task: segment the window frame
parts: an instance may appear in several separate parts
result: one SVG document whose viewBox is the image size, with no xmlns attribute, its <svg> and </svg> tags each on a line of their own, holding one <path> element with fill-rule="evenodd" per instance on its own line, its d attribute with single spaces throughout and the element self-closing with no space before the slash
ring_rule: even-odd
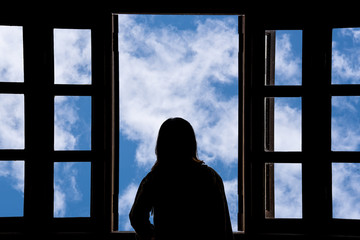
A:
<svg viewBox="0 0 360 240">
<path fill-rule="evenodd" d="M 0 94 L 20 94 L 24 96 L 24 149 L 0 149 L 0 161 L 15 161 L 19 160 L 24 162 L 24 170 L 26 164 L 25 159 L 26 155 L 27 155 L 25 151 L 26 147 L 26 112 L 25 95 L 26 91 L 25 82 L 25 75 L 23 82 L 0 82 Z M 4 230 L 8 230 L 13 231 L 18 229 L 22 229 L 24 226 L 24 218 L 25 206 L 23 207 L 23 216 L 11 217 L 0 217 L 0 231 Z M 13 25 L 5 24 L 3 26 L 10 26 L 22 27 L 22 34 L 24 39 L 24 27 L 20 24 Z M 25 67 L 23 64 L 23 70 L 25 73 Z M 26 175 L 24 175 L 24 186 L 25 184 L 25 179 Z M 23 62 L 25 57 L 23 51 Z M 25 205 L 25 201 L 22 202 Z M 24 191 L 25 193 L 25 186 Z M 24 51 L 24 45 L 23 48 Z"/>
<path fill-rule="evenodd" d="M 253 21 L 255 20 L 248 16 L 249 27 L 246 32 L 249 37 L 249 43 L 253 52 L 247 59 L 252 69 L 251 75 L 246 78 L 248 96 L 245 100 L 250 106 L 246 113 L 245 125 L 249 131 L 247 141 L 245 140 L 246 148 L 248 152 L 245 162 L 249 176 L 245 179 L 246 189 L 246 203 L 249 205 L 244 209 L 250 209 L 250 216 L 246 215 L 246 230 L 252 234 L 272 234 L 276 233 L 287 234 L 301 233 L 303 219 L 292 219 L 274 218 L 274 163 L 299 163 L 304 164 L 303 158 L 304 152 L 304 148 L 299 152 L 274 152 L 274 131 L 273 127 L 274 121 L 274 100 L 265 104 L 265 98 L 284 97 L 300 97 L 303 99 L 304 84 L 299 86 L 271 85 L 274 81 L 274 71 L 275 49 L 265 49 L 265 39 L 267 40 L 267 44 L 273 47 L 275 46 L 275 34 L 272 30 L 303 30 L 302 26 L 283 26 L 270 22 Z M 268 57 L 268 62 L 264 61 L 265 51 L 267 51 Z M 265 66 L 269 67 L 266 75 L 265 70 Z M 302 76 L 304 80 L 304 69 Z M 264 76 L 268 76 L 267 80 Z"/>
<path fill-rule="evenodd" d="M 238 139 L 242 138 L 244 130 L 243 122 L 244 114 L 243 107 L 244 109 L 244 80 L 245 74 L 244 70 L 245 50 L 245 15 L 238 13 L 233 13 L 229 14 L 222 14 L 227 15 L 238 16 L 238 34 L 239 42 L 238 65 L 239 70 L 238 75 L 239 108 L 238 113 L 239 120 L 238 127 Z M 242 235 L 244 232 L 244 166 L 243 161 L 244 141 L 239 141 L 238 152 L 238 218 L 238 222 L 237 226 L 238 230 L 234 232 L 234 236 Z M 118 60 L 119 51 L 118 40 L 118 15 L 123 13 L 113 13 L 113 28 L 114 34 L 113 43 L 114 57 L 115 97 L 116 95 L 115 114 L 117 123 L 119 123 L 119 68 L 121 69 Z M 128 235 L 134 234 L 134 232 L 122 231 L 117 230 L 118 226 L 118 200 L 119 188 L 118 184 L 119 174 L 119 146 L 115 149 L 114 169 L 113 172 L 114 176 L 113 203 L 114 212 L 113 219 L 114 217 L 112 228 L 113 233 Z M 117 124 L 115 135 L 117 147 L 119 145 L 119 124 Z M 191 12 L 185 14 L 194 15 L 214 15 L 211 13 L 197 13 Z M 150 13 L 153 14 L 162 14 L 160 13 Z M 135 14 L 143 14 L 138 12 Z"/>
<path fill-rule="evenodd" d="M 269 7 L 266 12 L 259 11 L 258 7 L 220 8 L 162 8 L 158 10 L 144 6 L 124 6 L 119 3 L 111 6 L 102 7 L 96 6 L 85 8 L 76 7 L 68 11 L 67 6 L 54 9 L 49 7 L 32 11 L 20 7 L 8 6 L 1 11 L 0 24 L 22 26 L 24 42 L 24 83 L 0 83 L 0 93 L 16 93 L 25 94 L 25 150 L 0 150 L 0 160 L 25 160 L 25 182 L 24 217 L 0 218 L 0 235 L 5 239 L 12 239 L 18 236 L 28 237 L 41 235 L 50 236 L 87 238 L 95 236 L 112 238 L 133 239 L 135 233 L 123 232 L 113 232 L 116 223 L 117 201 L 116 173 L 118 154 L 116 150 L 118 146 L 118 110 L 117 95 L 116 56 L 113 13 L 205 13 L 246 15 L 246 22 L 242 21 L 240 43 L 244 50 L 239 56 L 239 85 L 239 132 L 239 178 L 244 180 L 239 186 L 239 222 L 243 227 L 244 233 L 235 235 L 236 240 L 245 237 L 256 239 L 259 235 L 264 238 L 272 238 L 282 236 L 289 238 L 304 238 L 315 235 L 356 237 L 360 235 L 359 220 L 332 219 L 331 166 L 332 162 L 359 162 L 359 152 L 331 152 L 331 96 L 360 95 L 360 87 L 356 85 L 331 85 L 331 36 L 333 28 L 348 27 L 359 27 L 360 23 L 355 10 L 342 13 L 344 7 L 336 6 L 336 12 L 330 12 L 319 18 L 320 11 L 315 8 L 308 11 L 303 5 L 298 6 L 300 13 L 275 10 L 276 6 Z M 64 219 L 53 221 L 53 160 L 67 158 L 71 154 L 60 152 L 53 154 L 54 93 L 62 95 L 92 94 L 92 123 L 100 127 L 93 127 L 92 134 L 93 147 L 91 152 L 73 152 L 71 157 L 75 160 L 92 158 L 92 219 Z M 92 42 L 93 86 L 81 91 L 78 86 L 53 86 L 52 32 L 54 27 L 73 28 L 84 28 L 92 30 Z M 303 70 L 301 86 L 264 86 L 264 62 L 264 31 L 270 29 L 303 29 Z M 289 162 L 302 163 L 303 179 L 303 219 L 265 219 L 264 192 L 264 162 Z M 264 106 L 263 97 L 302 96 L 302 152 L 264 152 L 264 132 L 259 130 L 264 128 Z M 38 129 L 43 129 L 40 134 L 46 141 L 32 141 L 34 136 L 39 137 Z M 321 154 L 322 161 L 313 161 L 314 153 Z M 314 102 L 320 104 L 323 108 L 315 108 Z M 39 121 L 37 114 L 47 116 Z M 317 132 L 317 138 L 313 137 L 313 132 Z M 317 176 L 316 181 L 310 176 Z"/>
<path fill-rule="evenodd" d="M 0 161 L 23 160 L 25 165 L 24 196 L 24 212 L 22 217 L 0 217 L 0 234 L 4 237 L 11 237 L 15 235 L 32 234 L 38 234 L 40 225 L 43 232 L 56 234 L 68 232 L 72 234 L 76 232 L 102 232 L 110 222 L 111 176 L 107 176 L 106 172 L 111 168 L 112 134 L 112 126 L 108 124 L 113 117 L 112 84 L 111 17 L 102 11 L 96 16 L 80 14 L 76 13 L 61 17 L 55 14 L 44 21 L 38 18 L 25 18 L 6 18 L 0 18 L 0 24 L 7 26 L 17 25 L 23 27 L 24 69 L 24 83 L 18 83 L 0 82 L 0 93 L 17 93 L 24 94 L 25 116 L 25 149 L 16 150 L 0 149 Z M 88 85 L 67 85 L 54 83 L 54 55 L 53 34 L 55 28 L 78 29 L 91 29 L 91 66 L 92 83 Z M 54 162 L 91 162 L 91 196 L 90 217 L 54 218 L 53 213 L 54 193 L 53 189 L 54 179 Z M 54 149 L 54 96 L 91 96 L 91 150 L 77 150 L 63 151 Z"/>
<path fill-rule="evenodd" d="M 360 152 L 331 151 L 331 96 L 360 96 L 360 85 L 349 85 L 331 84 L 332 44 L 332 28 L 359 26 L 360 22 L 352 16 L 341 19 L 329 15 L 315 24 L 304 22 L 304 18 L 293 18 L 288 16 L 287 21 L 283 21 L 283 15 L 275 16 L 271 12 L 259 19 L 255 15 L 247 15 L 247 21 L 250 25 L 246 30 L 248 46 L 251 45 L 252 54 L 247 55 L 247 68 L 246 89 L 248 95 L 245 101 L 250 105 L 246 113 L 245 124 L 249 129 L 247 134 L 245 133 L 247 157 L 245 157 L 246 172 L 250 173 L 245 180 L 245 190 L 246 210 L 251 211 L 246 216 L 246 224 L 247 234 L 254 235 L 274 235 L 282 234 L 301 237 L 309 235 L 346 236 L 351 237 L 360 235 L 360 220 L 342 219 L 333 219 L 332 214 L 332 162 L 352 162 L 359 163 Z M 302 85 L 296 86 L 265 86 L 264 81 L 265 72 L 258 69 L 264 69 L 264 32 L 269 29 L 280 30 L 303 30 Z M 266 139 L 264 116 L 264 97 L 302 97 L 302 152 L 273 152 L 264 150 L 264 143 Z M 266 171 L 265 167 L 267 162 L 280 163 L 302 163 L 302 181 L 303 215 L 302 219 L 269 219 L 265 217 L 266 201 Z M 311 14 L 310 19 L 316 16 Z"/>
<path fill-rule="evenodd" d="M 360 96 L 360 84 L 344 84 L 332 83 L 331 73 L 332 53 L 332 44 L 328 49 L 329 63 L 330 61 L 329 71 L 328 90 L 330 109 L 330 118 L 332 118 L 331 114 L 332 102 L 332 97 L 345 96 Z M 329 225 L 333 230 L 334 234 L 340 234 L 354 236 L 360 236 L 360 219 L 332 218 L 333 213 L 332 208 L 330 214 L 331 219 Z M 329 147 L 330 151 L 329 162 L 329 168 L 332 172 L 332 163 L 360 163 L 360 151 L 331 150 L 331 122 L 330 125 L 330 140 Z M 333 29 L 340 28 L 360 28 L 360 21 L 357 19 L 351 19 L 344 19 L 341 21 L 331 22 L 327 27 L 327 33 L 330 39 L 329 41 L 332 41 L 332 37 Z M 332 195 L 331 193 L 330 198 L 331 207 L 332 207 Z M 332 189 L 332 184 L 330 186 L 330 193 Z M 330 179 L 331 184 L 333 179 Z"/>
</svg>

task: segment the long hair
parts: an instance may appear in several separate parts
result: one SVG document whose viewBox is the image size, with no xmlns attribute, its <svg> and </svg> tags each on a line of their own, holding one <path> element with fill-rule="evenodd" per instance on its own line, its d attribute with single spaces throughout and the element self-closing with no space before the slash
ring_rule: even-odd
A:
<svg viewBox="0 0 360 240">
<path fill-rule="evenodd" d="M 199 160 L 197 154 L 197 145 L 195 133 L 190 123 L 184 119 L 176 117 L 178 118 L 170 118 L 165 121 L 161 126 L 159 130 L 155 152 L 157 157 L 157 159 L 152 169 L 153 170 L 160 165 L 180 165 L 193 162 L 200 164 L 204 161 Z"/>
</svg>

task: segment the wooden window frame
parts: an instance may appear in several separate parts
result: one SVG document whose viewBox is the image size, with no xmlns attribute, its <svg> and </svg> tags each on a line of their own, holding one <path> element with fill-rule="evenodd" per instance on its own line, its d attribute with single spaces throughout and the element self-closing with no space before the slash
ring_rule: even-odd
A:
<svg viewBox="0 0 360 240">
<path fill-rule="evenodd" d="M 355 11 L 340 12 L 341 6 L 334 14 L 330 13 L 319 19 L 320 11 L 314 10 L 307 12 L 300 5 L 301 13 L 286 13 L 286 9 L 277 10 L 272 6 L 265 12 L 259 11 L 258 7 L 230 8 L 223 7 L 213 8 L 163 8 L 156 10 L 138 6 L 126 7 L 119 3 L 112 6 L 100 7 L 96 6 L 89 9 L 75 8 L 69 14 L 66 7 L 37 9 L 30 13 L 26 9 L 10 6 L 8 12 L 1 10 L 0 24 L 22 26 L 24 41 L 24 83 L 0 83 L 0 93 L 16 93 L 25 95 L 25 150 L 0 150 L 0 160 L 25 160 L 25 180 L 24 217 L 0 218 L 0 236 L 5 239 L 36 237 L 70 237 L 83 238 L 134 239 L 134 233 L 112 231 L 116 225 L 117 200 L 116 171 L 118 167 L 118 102 L 116 67 L 117 51 L 114 47 L 114 21 L 112 13 L 186 13 L 245 14 L 247 20 L 241 23 L 240 45 L 244 50 L 239 56 L 239 110 L 239 178 L 244 180 L 239 186 L 239 224 L 245 232 L 235 235 L 235 239 L 279 238 L 279 237 L 300 239 L 318 236 L 324 236 L 334 238 L 345 236 L 349 238 L 360 236 L 360 220 L 332 219 L 332 208 L 331 163 L 336 162 L 360 162 L 359 152 L 331 152 L 331 96 L 360 96 L 360 85 L 331 85 L 331 55 L 332 29 L 343 27 L 360 27 L 360 22 Z M 91 217 L 84 219 L 53 219 L 53 161 L 63 160 L 92 161 L 92 178 Z M 54 85 L 53 58 L 53 28 L 83 28 L 92 30 L 92 86 L 68 86 Z M 264 86 L 264 31 L 270 29 L 303 30 L 302 86 Z M 92 96 L 92 151 L 53 151 L 54 95 L 81 95 Z M 303 219 L 265 219 L 265 164 L 271 162 L 302 163 L 303 209 Z M 302 152 L 273 152 L 264 150 L 264 97 L 288 97 L 302 97 Z M 320 161 L 314 161 L 314 155 L 321 156 Z M 41 141 L 33 141 L 34 137 L 47 140 Z M 323 107 L 317 109 L 314 103 Z"/>
<path fill-rule="evenodd" d="M 245 172 L 250 173 L 245 176 L 245 209 L 247 213 L 245 217 L 245 227 L 246 235 L 255 236 L 281 236 L 300 238 L 305 238 L 313 236 L 325 236 L 335 238 L 345 236 L 352 238 L 360 235 L 360 220 L 336 219 L 332 218 L 332 162 L 360 162 L 360 152 L 331 151 L 331 96 L 360 96 L 360 85 L 349 85 L 331 84 L 332 44 L 332 28 L 360 27 L 360 21 L 353 16 L 349 16 L 342 18 L 328 15 L 314 25 L 310 21 L 306 22 L 300 17 L 291 17 L 285 14 L 270 11 L 260 17 L 256 13 L 247 15 L 246 42 L 252 52 L 246 58 L 246 67 L 245 90 L 247 94 L 245 98 L 245 152 Z M 302 30 L 303 34 L 302 61 L 302 85 L 296 86 L 273 86 L 264 84 L 264 78 L 266 74 L 264 66 L 264 54 L 265 50 L 264 35 L 267 30 Z M 267 133 L 265 129 L 266 123 L 265 119 L 274 117 L 267 112 L 264 102 L 265 97 L 302 97 L 302 150 L 298 152 L 280 152 L 266 151 Z M 271 174 L 267 173 L 268 163 L 302 163 L 302 219 L 272 219 L 273 213 L 268 211 L 274 203 L 267 200 L 271 199 L 267 190 L 273 181 Z M 309 19 L 315 19 L 315 15 L 310 15 Z M 284 22 L 284 14 L 287 18 Z"/>
<path fill-rule="evenodd" d="M 239 121 L 238 130 L 239 134 L 238 138 L 240 139 L 244 130 L 243 129 L 243 101 L 244 94 L 243 89 L 244 73 L 245 41 L 245 35 L 244 31 L 245 23 L 245 15 L 241 14 L 234 14 L 229 15 L 238 16 L 239 45 L 238 67 L 239 69 L 238 79 L 239 91 Z M 237 225 L 238 231 L 234 232 L 234 236 L 239 236 L 243 234 L 244 230 L 244 206 L 243 191 L 244 193 L 243 179 L 244 175 L 243 170 L 243 143 L 239 141 L 238 156 L 238 227 Z M 119 231 L 117 230 L 118 220 L 118 214 L 117 210 L 118 206 L 118 195 L 119 163 L 119 149 L 117 148 L 114 155 L 118 157 L 114 161 L 114 170 L 113 172 L 115 181 L 114 183 L 113 196 L 114 218 L 112 228 L 115 234 L 123 234 L 133 236 L 134 232 Z M 119 52 L 118 51 L 117 41 L 118 41 L 116 28 L 118 30 L 118 18 L 116 14 L 114 14 L 113 28 L 114 30 L 114 41 L 113 45 L 115 58 L 114 65 L 120 67 L 114 69 L 115 82 L 115 94 L 117 101 L 115 109 L 116 120 L 119 122 L 119 114 L 118 110 L 119 100 L 119 89 L 118 84 L 119 80 L 119 68 L 121 72 L 121 66 L 119 66 L 117 60 Z M 116 135 L 117 146 L 118 146 L 119 132 L 119 126 L 117 126 Z M 197 13 L 187 13 L 189 14 L 200 15 Z M 202 13 L 202 15 L 206 15 L 206 13 Z M 159 14 L 158 12 L 153 14 Z"/>
<path fill-rule="evenodd" d="M 114 147 L 112 131 L 114 97 L 112 82 L 113 77 L 112 52 L 112 16 L 100 11 L 97 16 L 80 14 L 68 15 L 60 17 L 60 15 L 49 16 L 43 13 L 44 21 L 41 17 L 25 18 L 6 17 L 0 18 L 0 25 L 22 26 L 23 32 L 23 41 L 24 83 L 18 83 L 0 82 L 0 93 L 17 93 L 24 94 L 25 116 L 25 148 L 18 150 L 0 149 L 0 161 L 23 160 L 25 168 L 24 193 L 24 212 L 23 217 L 0 217 L 0 233 L 2 237 L 26 236 L 30 235 L 49 234 L 55 236 L 65 234 L 83 235 L 89 237 L 87 233 L 104 234 L 105 230 L 111 225 L 111 192 L 112 176 L 107 174 L 112 167 L 111 162 Z M 59 28 L 70 29 L 89 29 L 91 33 L 91 75 L 92 81 L 90 85 L 54 84 L 54 41 L 53 36 L 54 30 Z M 54 162 L 91 162 L 91 176 L 90 217 L 76 217 L 54 218 Z M 91 96 L 91 150 L 54 150 L 54 96 Z"/>
</svg>

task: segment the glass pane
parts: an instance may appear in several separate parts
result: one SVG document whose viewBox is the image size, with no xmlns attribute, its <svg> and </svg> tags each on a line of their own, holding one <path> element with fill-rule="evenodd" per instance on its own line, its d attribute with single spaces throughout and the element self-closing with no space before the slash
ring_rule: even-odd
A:
<svg viewBox="0 0 360 240">
<path fill-rule="evenodd" d="M 302 164 L 286 163 L 266 163 L 266 199 L 265 197 L 266 205 L 266 218 L 302 218 Z"/>
<path fill-rule="evenodd" d="M 24 82 L 23 57 L 23 36 L 22 27 L 16 26 L 0 26 L 0 82 Z"/>
<path fill-rule="evenodd" d="M 331 147 L 333 151 L 360 151 L 360 98 L 359 96 L 337 96 L 332 98 L 332 105 L 331 134 Z"/>
<path fill-rule="evenodd" d="M 218 172 L 223 178 L 233 229 L 237 231 L 238 193 L 238 175 L 238 57 L 238 16 L 154 15 L 119 15 L 119 37 L 120 87 L 120 134 L 119 231 L 132 230 L 128 217 L 138 186 L 141 180 L 151 168 L 157 158 L 154 152 L 159 127 L 168 117 L 181 117 L 189 121 L 196 132 L 199 158 Z"/>
<path fill-rule="evenodd" d="M 333 29 L 332 36 L 332 84 L 360 84 L 360 60 L 359 56 L 360 48 L 360 28 L 341 28 L 337 29 Z"/>
<path fill-rule="evenodd" d="M 55 80 L 55 84 L 91 84 L 91 30 L 67 29 L 54 29 L 54 48 Z"/>
<path fill-rule="evenodd" d="M 275 98 L 265 98 L 265 149 L 268 151 L 302 151 L 302 116 L 301 97 L 277 97 Z"/>
<path fill-rule="evenodd" d="M 54 116 L 55 120 L 54 133 L 54 150 L 91 150 L 91 96 L 55 96 L 55 112 Z"/>
<path fill-rule="evenodd" d="M 54 162 L 54 217 L 60 218 L 65 217 L 90 217 L 91 188 L 91 162 Z"/>
<path fill-rule="evenodd" d="M 360 163 L 332 163 L 332 192 L 333 214 L 333 218 L 352 219 L 360 219 L 360 187 Z"/>
<path fill-rule="evenodd" d="M 24 137 L 24 94 L 0 94 L 0 149 L 24 149 L 25 142 Z"/>
<path fill-rule="evenodd" d="M 269 30 L 265 32 L 265 85 L 302 85 L 302 30 Z"/>
<path fill-rule="evenodd" d="M 23 217 L 24 197 L 24 161 L 0 161 L 0 217 Z"/>
</svg>

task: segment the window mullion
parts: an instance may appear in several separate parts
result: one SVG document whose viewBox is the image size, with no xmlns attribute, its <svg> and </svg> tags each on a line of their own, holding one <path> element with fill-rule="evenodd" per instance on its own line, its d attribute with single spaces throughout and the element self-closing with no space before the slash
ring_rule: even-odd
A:
<svg viewBox="0 0 360 240">
<path fill-rule="evenodd" d="M 329 162 L 331 142 L 330 136 L 331 122 L 331 100 L 329 92 L 330 78 L 330 63 L 328 59 L 331 54 L 331 31 L 324 26 L 325 25 L 305 28 L 303 42 L 303 85 L 304 89 L 303 104 L 303 136 L 302 143 L 304 156 L 303 169 L 303 217 L 306 224 L 307 231 L 314 232 L 321 232 L 327 228 L 326 224 L 328 221 L 329 213 L 331 213 L 331 196 L 329 200 L 329 192 L 331 195 L 331 166 Z"/>
<path fill-rule="evenodd" d="M 111 228 L 114 232 L 118 230 L 119 220 L 118 204 L 119 198 L 119 150 L 119 141 L 119 104 L 119 52 L 118 33 L 119 31 L 118 15 L 114 15 L 112 21 L 112 49 L 113 55 L 112 59 L 113 65 L 112 73 L 113 71 L 112 80 L 112 103 L 111 105 L 113 114 L 111 118 L 112 124 L 111 137 L 113 148 L 111 163 L 112 188 L 111 190 L 112 194 L 111 211 L 111 218 L 112 224 Z"/>
<path fill-rule="evenodd" d="M 25 160 L 25 189 L 24 216 L 26 220 L 26 226 L 29 231 L 38 231 L 38 226 L 42 226 L 42 230 L 48 225 L 52 217 L 53 201 L 53 165 L 51 159 L 51 153 L 53 149 L 54 116 L 53 103 L 53 98 L 51 90 L 51 86 L 53 74 L 52 39 L 52 29 L 44 26 L 38 23 L 30 23 L 24 26 L 24 70 L 26 90 L 25 99 L 25 148 L 28 154 Z"/>
</svg>

